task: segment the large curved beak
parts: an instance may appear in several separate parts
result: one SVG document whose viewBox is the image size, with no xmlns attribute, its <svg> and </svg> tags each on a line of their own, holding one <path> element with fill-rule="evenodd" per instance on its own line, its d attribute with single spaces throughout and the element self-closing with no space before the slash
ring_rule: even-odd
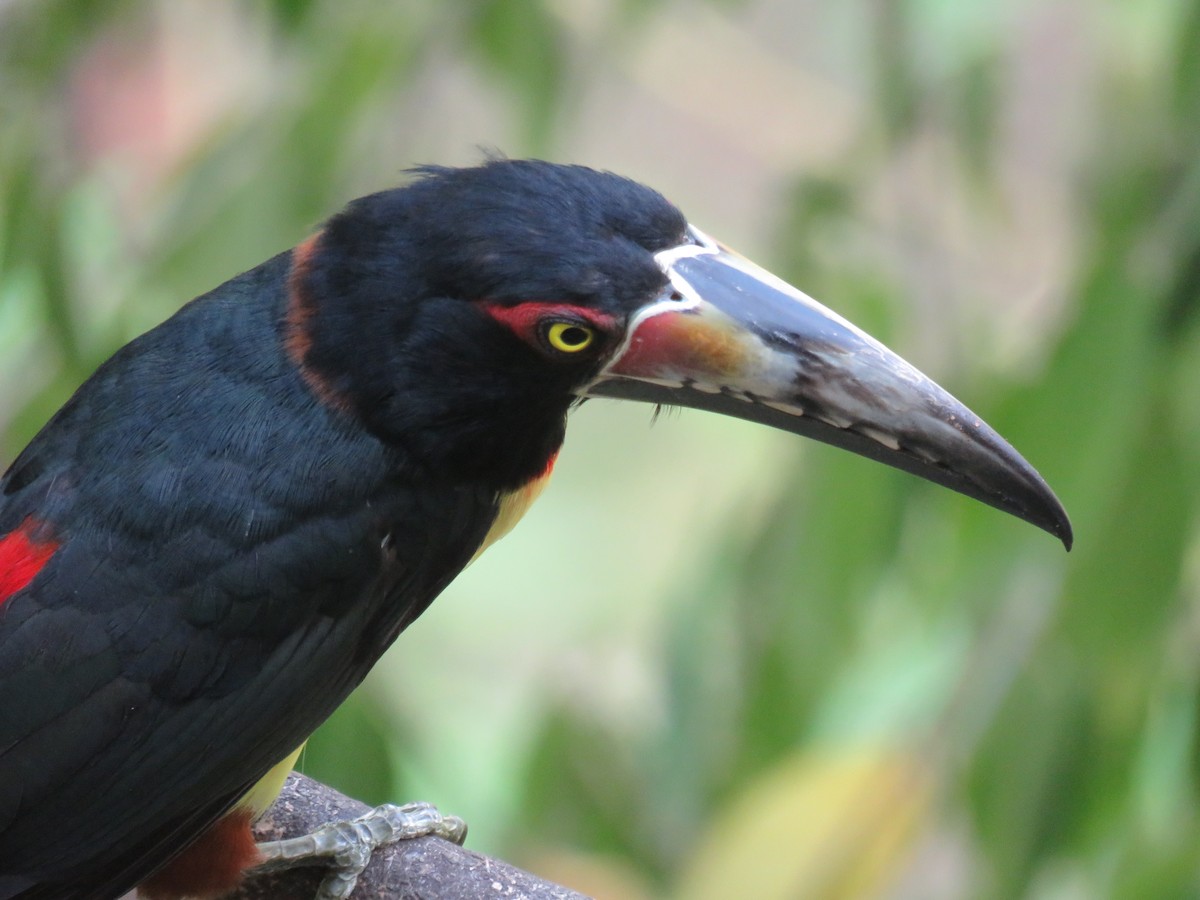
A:
<svg viewBox="0 0 1200 900">
<path fill-rule="evenodd" d="M 942 388 L 870 336 L 819 303 L 692 228 L 687 243 L 656 256 L 671 282 L 663 294 L 636 312 L 630 320 L 626 340 L 583 393 L 587 396 L 620 398 L 709 410 L 758 422 L 832 444 L 933 481 L 1026 520 L 1060 538 L 1069 551 L 1073 534 L 1066 512 L 1044 480 L 1002 437 Z"/>
</svg>

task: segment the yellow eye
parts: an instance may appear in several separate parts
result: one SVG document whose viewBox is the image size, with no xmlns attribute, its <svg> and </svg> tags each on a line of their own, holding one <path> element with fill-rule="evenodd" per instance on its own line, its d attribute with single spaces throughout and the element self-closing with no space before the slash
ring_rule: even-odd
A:
<svg viewBox="0 0 1200 900">
<path fill-rule="evenodd" d="M 550 325 L 546 332 L 546 339 L 552 348 L 563 353 L 576 353 L 587 349 L 595 341 L 595 332 L 589 327 L 575 323 L 561 322 L 555 322 Z"/>
</svg>

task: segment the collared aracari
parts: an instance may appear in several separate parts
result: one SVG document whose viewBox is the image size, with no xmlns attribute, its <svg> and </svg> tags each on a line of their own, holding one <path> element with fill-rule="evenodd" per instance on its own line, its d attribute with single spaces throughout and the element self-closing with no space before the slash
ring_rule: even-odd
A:
<svg viewBox="0 0 1200 900">
<path fill-rule="evenodd" d="M 259 856 L 248 829 L 305 739 L 359 683 L 379 656 L 482 548 L 513 526 L 548 477 L 563 439 L 567 412 L 587 397 L 615 397 L 718 411 L 825 441 L 952 488 L 1072 541 L 1067 515 L 1042 478 L 1001 437 L 934 383 L 849 322 L 710 239 L 658 193 L 613 174 L 534 161 L 493 160 L 472 169 L 419 169 L 409 185 L 356 200 L 307 240 L 192 302 L 102 364 L 16 459 L 0 481 L 0 898 L 112 898 L 141 883 L 156 897 L 227 890 Z"/>
</svg>

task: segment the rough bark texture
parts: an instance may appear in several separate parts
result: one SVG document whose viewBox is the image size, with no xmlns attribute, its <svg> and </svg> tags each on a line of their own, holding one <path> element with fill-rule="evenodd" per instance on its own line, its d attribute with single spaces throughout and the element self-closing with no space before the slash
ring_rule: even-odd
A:
<svg viewBox="0 0 1200 900">
<path fill-rule="evenodd" d="M 508 900 L 589 900 L 584 895 L 534 876 L 508 864 L 468 850 L 436 837 L 401 841 L 376 852 L 352 895 L 353 900 L 480 900 L 487 897 Z M 369 807 L 301 774 L 291 774 L 279 799 L 254 829 L 260 842 L 304 834 L 328 822 L 354 818 L 368 811 Z M 302 900 L 314 896 L 325 870 L 315 866 L 248 880 L 229 900 Z"/>
</svg>

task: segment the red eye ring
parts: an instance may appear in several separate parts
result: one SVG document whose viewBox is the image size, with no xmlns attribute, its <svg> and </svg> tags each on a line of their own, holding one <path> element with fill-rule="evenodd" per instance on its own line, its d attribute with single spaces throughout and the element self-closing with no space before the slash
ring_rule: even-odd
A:
<svg viewBox="0 0 1200 900">
<path fill-rule="evenodd" d="M 506 327 L 525 342 L 547 354 L 560 358 L 590 356 L 604 345 L 604 339 L 615 331 L 616 317 L 582 306 L 558 303 L 527 302 L 510 306 L 494 303 L 482 303 L 482 308 L 495 320 Z"/>
</svg>

